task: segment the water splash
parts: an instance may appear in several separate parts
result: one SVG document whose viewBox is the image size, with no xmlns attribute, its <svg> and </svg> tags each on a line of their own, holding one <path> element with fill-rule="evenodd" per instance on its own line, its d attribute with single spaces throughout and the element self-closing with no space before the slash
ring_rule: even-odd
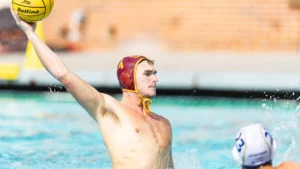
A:
<svg viewBox="0 0 300 169">
<path fill-rule="evenodd" d="M 299 131 L 300 127 L 300 115 L 299 111 L 300 107 L 299 104 L 295 109 L 293 114 L 292 115 L 292 119 L 287 121 L 282 121 L 276 125 L 274 129 L 273 134 L 277 141 L 279 146 L 279 151 L 283 153 L 277 155 L 279 161 L 299 161 L 300 159 L 300 153 L 299 151 L 300 147 L 300 143 L 299 139 L 300 135 Z"/>
<path fill-rule="evenodd" d="M 197 150 L 198 149 L 196 149 L 187 150 L 187 151 L 183 153 L 174 153 L 174 157 L 173 157 L 175 168 L 182 169 L 203 169 L 203 167 L 201 166 L 196 154 Z"/>
<path fill-rule="evenodd" d="M 290 127 L 291 133 L 290 143 L 288 148 L 284 156 L 284 160 L 287 161 L 287 160 L 292 161 L 299 161 L 300 155 L 299 148 L 300 150 L 300 143 L 299 139 L 300 135 L 299 131 L 300 121 L 300 113 L 297 112 L 293 114 L 292 122 Z M 297 105 L 297 109 L 299 108 Z"/>
</svg>

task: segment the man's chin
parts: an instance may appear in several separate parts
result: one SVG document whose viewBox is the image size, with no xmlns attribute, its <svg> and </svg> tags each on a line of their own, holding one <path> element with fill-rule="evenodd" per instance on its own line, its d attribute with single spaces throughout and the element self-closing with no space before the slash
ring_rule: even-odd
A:
<svg viewBox="0 0 300 169">
<path fill-rule="evenodd" d="M 156 96 L 156 92 L 155 92 L 149 97 L 151 98 Z"/>
<path fill-rule="evenodd" d="M 147 98 L 152 98 L 156 96 L 156 92 L 153 93 L 149 94 L 148 94 L 143 97 Z"/>
</svg>

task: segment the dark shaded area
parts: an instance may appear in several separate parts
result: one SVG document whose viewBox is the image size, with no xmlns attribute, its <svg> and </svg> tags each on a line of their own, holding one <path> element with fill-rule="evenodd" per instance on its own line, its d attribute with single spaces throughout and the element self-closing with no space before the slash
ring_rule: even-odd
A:
<svg viewBox="0 0 300 169">
<path fill-rule="evenodd" d="M 157 89 L 157 95 L 160 96 L 202 96 L 211 97 L 232 98 L 255 99 L 259 98 L 260 99 L 281 99 L 300 100 L 300 91 L 276 91 L 278 90 L 272 91 L 250 91 L 228 90 L 205 89 L 183 89 L 169 88 L 167 89 Z M 33 86 L 17 85 L 0 85 L 0 90 L 3 90 L 15 92 L 35 92 L 39 91 L 44 92 L 67 92 L 63 86 L 37 86 L 31 85 Z M 94 86 L 97 90 L 105 93 L 112 94 L 121 94 L 122 92 L 120 88 L 103 87 L 99 86 Z"/>
<path fill-rule="evenodd" d="M 300 0 L 288 0 L 288 4 L 290 9 L 297 10 L 299 10 L 300 8 Z"/>
</svg>

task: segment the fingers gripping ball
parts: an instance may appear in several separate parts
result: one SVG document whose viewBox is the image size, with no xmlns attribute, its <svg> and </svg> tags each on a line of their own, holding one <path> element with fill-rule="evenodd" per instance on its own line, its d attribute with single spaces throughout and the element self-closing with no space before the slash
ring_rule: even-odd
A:
<svg viewBox="0 0 300 169">
<path fill-rule="evenodd" d="M 17 12 L 20 18 L 26 22 L 30 22 L 31 23 L 41 21 L 46 18 L 48 17 L 51 12 L 54 5 L 54 0 L 12 0 L 12 6 L 13 10 Z"/>
</svg>

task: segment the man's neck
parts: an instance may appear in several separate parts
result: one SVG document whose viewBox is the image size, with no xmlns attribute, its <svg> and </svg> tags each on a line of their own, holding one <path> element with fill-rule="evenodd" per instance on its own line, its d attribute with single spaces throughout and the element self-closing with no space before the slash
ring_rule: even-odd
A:
<svg viewBox="0 0 300 169">
<path fill-rule="evenodd" d="M 134 110 L 139 112 L 143 112 L 143 106 L 139 104 L 141 100 L 142 99 L 138 96 L 139 95 L 133 92 L 123 92 L 122 100 L 121 101 L 122 103 L 127 105 L 129 108 L 134 109 Z"/>
</svg>

